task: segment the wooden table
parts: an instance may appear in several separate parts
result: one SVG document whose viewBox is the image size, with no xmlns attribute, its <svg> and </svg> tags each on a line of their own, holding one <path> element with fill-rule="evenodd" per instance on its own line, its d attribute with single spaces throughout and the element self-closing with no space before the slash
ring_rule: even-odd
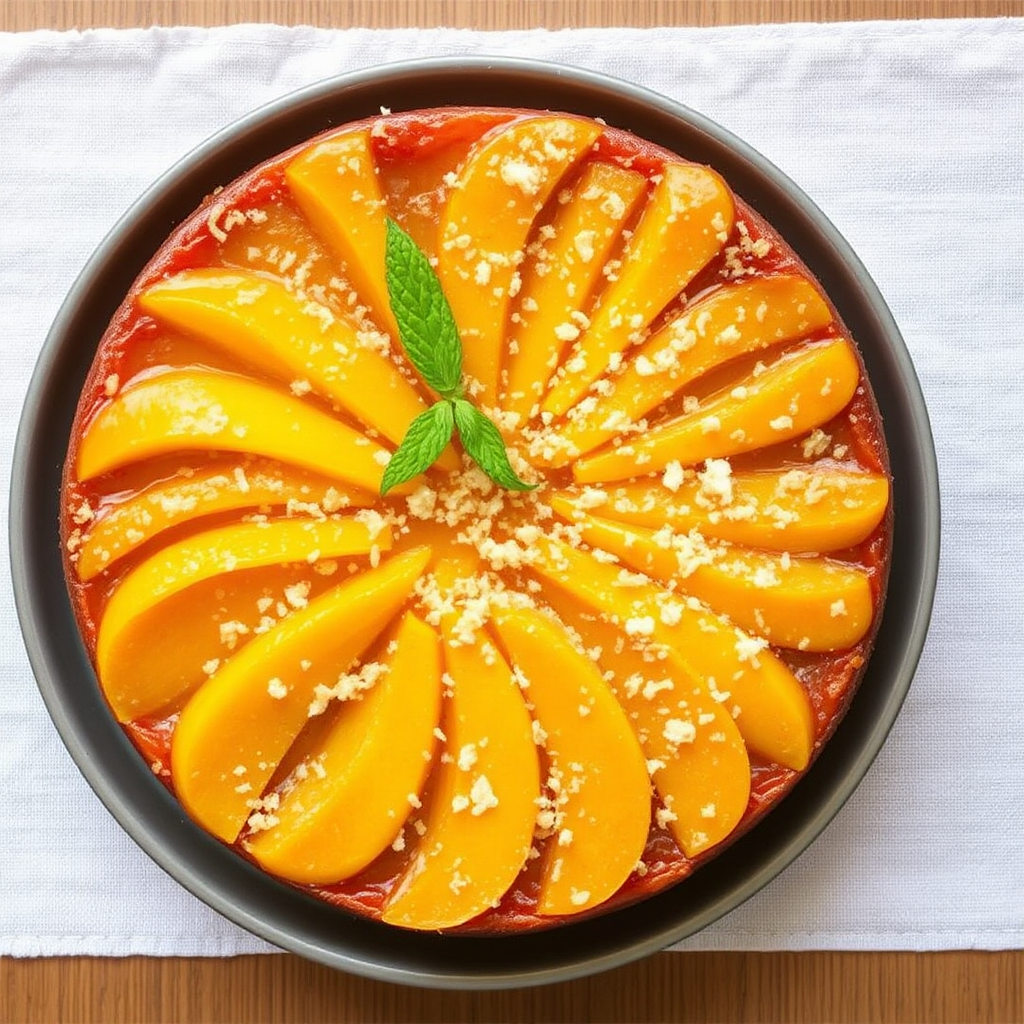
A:
<svg viewBox="0 0 1024 1024">
<path fill-rule="evenodd" d="M 398 987 L 341 974 L 289 955 L 225 959 L 69 958 L 0 961 L 0 1022 L 187 1022 L 481 1021 L 934 1021 L 967 1022 L 1024 1021 L 1024 952 L 955 952 L 934 954 L 821 952 L 817 953 L 666 953 L 591 979 L 516 992 L 457 994 Z M 762 22 L 1024 15 L 1024 0 L 243 0 L 0 0 L 0 31 L 187 24 L 211 25 L 257 21 L 337 27 L 455 26 L 488 29 L 589 26 L 714 25 Z"/>
</svg>

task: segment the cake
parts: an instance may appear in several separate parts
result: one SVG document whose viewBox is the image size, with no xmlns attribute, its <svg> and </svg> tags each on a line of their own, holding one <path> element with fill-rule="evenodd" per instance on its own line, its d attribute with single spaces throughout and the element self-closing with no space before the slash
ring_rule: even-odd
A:
<svg viewBox="0 0 1024 1024">
<path fill-rule="evenodd" d="M 64 473 L 62 538 L 69 589 L 105 701 L 147 762 L 197 824 L 267 872 L 347 910 L 407 929 L 494 932 L 548 927 L 646 898 L 683 879 L 754 825 L 805 773 L 842 718 L 863 672 L 884 600 L 891 534 L 888 466 L 881 423 L 855 339 L 797 253 L 713 170 L 593 119 L 549 111 L 448 108 L 382 115 L 334 129 L 267 161 L 216 192 L 161 245 L 108 326 L 81 397 Z"/>
</svg>

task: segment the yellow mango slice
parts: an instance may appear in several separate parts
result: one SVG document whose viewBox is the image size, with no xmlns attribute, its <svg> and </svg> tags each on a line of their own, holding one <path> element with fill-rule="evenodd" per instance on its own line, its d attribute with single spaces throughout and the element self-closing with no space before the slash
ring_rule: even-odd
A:
<svg viewBox="0 0 1024 1024">
<path fill-rule="evenodd" d="M 167 599 L 203 581 L 231 573 L 270 565 L 311 562 L 317 559 L 367 554 L 375 547 L 387 551 L 391 545 L 390 529 L 374 533 L 364 524 L 351 519 L 298 519 L 234 524 L 209 530 L 168 546 L 134 568 L 115 589 L 102 612 L 97 640 L 96 659 L 99 676 L 107 698 L 120 721 L 131 720 L 156 710 L 173 700 L 179 689 L 200 672 L 200 663 L 169 662 L 162 670 L 138 673 L 139 658 L 144 656 L 154 622 L 150 612 Z"/>
<path fill-rule="evenodd" d="M 434 748 L 433 730 L 439 726 L 441 710 L 441 658 L 438 634 L 409 612 L 393 633 L 394 653 L 380 659 L 387 672 L 359 699 L 345 701 L 325 741 L 309 753 L 293 788 L 287 789 L 274 813 L 279 823 L 247 840 L 246 848 L 265 870 L 299 883 L 328 883 L 356 875 L 394 842 L 412 808 L 408 794 L 420 794 L 432 763 L 423 756 Z"/>
<path fill-rule="evenodd" d="M 182 710 L 172 741 L 171 769 L 174 788 L 184 808 L 197 823 L 225 842 L 234 842 L 278 765 L 309 718 L 319 687 L 333 688 L 409 598 L 414 585 L 430 558 L 429 548 L 407 551 L 333 588 L 245 646 L 196 691 Z"/>
<path fill-rule="evenodd" d="M 594 409 L 584 412 L 581 407 L 570 412 L 570 421 L 561 434 L 579 452 L 588 452 L 616 435 L 612 424 L 635 421 L 677 393 L 683 386 L 739 355 L 801 338 L 832 323 L 832 312 L 812 282 L 798 275 L 782 275 L 734 285 L 727 285 L 694 303 L 637 349 L 620 375 L 612 380 L 612 393 L 599 399 Z"/>
<path fill-rule="evenodd" d="M 673 461 L 687 466 L 705 459 L 727 456 L 766 447 L 799 436 L 837 415 L 851 399 L 859 381 L 859 364 L 849 345 L 843 340 L 816 345 L 782 357 L 759 373 L 753 374 L 729 390 L 720 391 L 702 402 L 699 410 L 688 413 L 648 431 L 616 449 L 599 452 L 579 460 L 573 467 L 575 480 L 587 483 L 619 480 L 660 471 Z"/>
<path fill-rule="evenodd" d="M 547 232 L 529 247 L 517 309 L 519 321 L 510 328 L 509 358 L 502 405 L 505 410 L 519 413 L 524 422 L 542 396 L 564 349 L 580 333 L 595 285 L 603 280 L 602 271 L 621 236 L 620 232 L 646 191 L 647 181 L 642 175 L 610 163 L 590 162 L 570 188 L 568 201 L 559 206 Z"/>
<path fill-rule="evenodd" d="M 219 243 L 218 262 L 224 266 L 258 273 L 264 277 L 282 278 L 292 287 L 321 302 L 331 301 L 343 308 L 348 301 L 352 286 L 340 277 L 338 261 L 312 231 L 308 223 L 294 206 L 281 203 L 269 203 L 259 207 L 261 215 L 241 223 L 228 212 L 224 216 L 224 223 L 230 217 L 233 222 L 226 239 Z"/>
<path fill-rule="evenodd" d="M 540 407 L 554 416 L 563 415 L 583 397 L 590 385 L 605 373 L 615 356 L 640 339 L 644 330 L 723 246 L 733 226 L 735 211 L 731 192 L 719 176 L 708 168 L 690 164 L 667 164 L 623 254 L 617 279 L 608 284 L 585 332 L 575 345 Z"/>
<path fill-rule="evenodd" d="M 345 483 L 377 494 L 388 457 L 386 450 L 346 425 L 307 404 L 260 384 L 229 375 L 192 370 L 164 373 L 125 388 L 85 427 L 77 455 L 76 474 L 83 481 L 128 464 L 179 451 L 204 451 L 219 450 L 265 456 L 330 476 Z M 409 484 L 397 486 L 398 493 L 410 493 Z"/>
<path fill-rule="evenodd" d="M 285 171 L 285 177 L 297 205 L 319 236 L 343 263 L 346 275 L 380 327 L 396 341 L 399 334 L 390 307 L 385 278 L 386 206 L 370 146 L 370 128 L 343 133 L 312 144 L 291 161 Z"/>
<path fill-rule="evenodd" d="M 669 527 L 657 531 L 582 514 L 555 498 L 551 503 L 556 512 L 579 525 L 584 542 L 612 553 L 632 568 L 670 584 L 728 616 L 739 627 L 766 638 L 776 646 L 819 652 L 847 649 L 863 638 L 871 624 L 874 612 L 869 574 L 864 570 L 822 558 L 777 555 L 708 542 L 698 533 L 674 533 Z"/>
<path fill-rule="evenodd" d="M 655 816 L 656 826 L 669 829 L 687 856 L 694 857 L 726 839 L 739 824 L 747 808 L 751 784 L 750 765 L 746 746 L 728 709 L 670 648 L 649 644 L 646 652 L 635 649 L 619 628 L 595 618 L 594 612 L 565 592 L 551 587 L 544 597 L 565 623 L 575 629 L 610 685 L 640 740 L 653 782 L 662 804 Z"/>
<path fill-rule="evenodd" d="M 756 548 L 794 553 L 838 551 L 860 543 L 872 534 L 884 517 L 889 501 L 889 481 L 881 475 L 814 466 L 787 470 L 719 473 L 717 482 L 714 474 L 692 472 L 673 490 L 660 483 L 645 481 L 615 486 L 603 495 L 590 491 L 559 491 L 554 497 L 575 510 L 595 509 L 601 517 L 656 530 L 667 524 L 676 532 L 688 533 L 694 527 L 707 537 Z"/>
<path fill-rule="evenodd" d="M 651 788 L 644 755 L 624 713 L 593 662 L 573 647 L 564 629 L 536 610 L 520 609 L 498 615 L 496 629 L 524 688 L 548 754 L 549 777 L 559 785 L 548 827 L 554 830 L 545 847 L 538 912 L 543 915 L 570 915 L 599 905 L 620 888 L 634 869 L 646 845 L 651 816 Z"/>
<path fill-rule="evenodd" d="M 125 722 L 138 716 L 168 717 L 180 710 L 194 691 L 224 662 L 248 643 L 337 582 L 337 562 L 326 561 L 311 567 L 308 563 L 284 563 L 229 573 L 200 581 L 164 599 L 134 619 L 118 646 L 118 661 L 109 679 L 100 680 L 105 692 L 116 694 Z M 325 571 L 335 566 L 329 577 Z"/>
<path fill-rule="evenodd" d="M 375 503 L 377 496 L 353 488 L 333 485 L 328 481 L 293 468 L 262 461 L 253 464 L 241 461 L 232 464 L 216 465 L 151 486 L 123 503 L 100 509 L 79 549 L 79 558 L 76 567 L 80 579 L 87 581 L 156 536 L 176 525 L 221 512 L 240 509 L 285 505 L 293 501 L 303 505 L 324 503 L 323 512 L 335 512 L 341 509 L 367 507 Z"/>
<path fill-rule="evenodd" d="M 736 714 L 736 723 L 748 748 L 781 765 L 800 770 L 809 762 L 814 736 L 810 702 L 796 676 L 767 648 L 767 642 L 750 636 L 693 598 L 679 599 L 669 591 L 610 564 L 601 563 L 589 554 L 550 538 L 539 543 L 540 558 L 530 567 L 547 581 L 563 589 L 594 611 L 616 617 L 627 635 L 646 638 L 671 648 L 695 676 L 721 697 Z"/>
<path fill-rule="evenodd" d="M 453 633 L 458 615 L 450 614 L 442 620 L 444 663 L 450 688 L 442 718 L 446 754 L 433 773 L 427 808 L 426 832 L 415 841 L 410 862 L 383 909 L 382 919 L 387 923 L 418 930 L 434 930 L 460 925 L 495 905 L 514 882 L 526 860 L 531 846 L 540 791 L 539 763 L 531 723 L 522 694 L 506 661 L 491 643 L 461 644 Z"/>
<path fill-rule="evenodd" d="M 396 445 L 401 443 L 412 420 L 428 406 L 388 357 L 361 341 L 355 328 L 347 321 L 335 318 L 325 306 L 299 299 L 280 282 L 257 275 L 215 268 L 188 270 L 154 284 L 138 297 L 140 308 L 158 320 L 224 350 L 249 365 L 288 384 L 299 394 L 309 389 L 328 398 Z M 448 470 L 458 468 L 458 459 L 450 449 L 446 456 Z"/>
<path fill-rule="evenodd" d="M 478 399 L 484 405 L 494 404 L 497 398 L 501 357 L 510 300 L 520 283 L 519 270 L 532 224 L 569 169 L 588 152 L 600 134 L 600 125 L 563 116 L 525 117 L 487 134 L 474 146 L 458 174 L 439 227 L 438 274 L 462 337 L 465 373 L 483 386 Z"/>
</svg>

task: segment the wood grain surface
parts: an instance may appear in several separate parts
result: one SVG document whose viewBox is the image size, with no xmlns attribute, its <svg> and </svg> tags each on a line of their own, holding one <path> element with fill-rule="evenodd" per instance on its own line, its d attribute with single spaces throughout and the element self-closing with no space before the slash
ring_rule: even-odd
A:
<svg viewBox="0 0 1024 1024">
<path fill-rule="evenodd" d="M 333 1024 L 337 1022 L 525 1022 L 791 1022 L 795 1024 L 928 1021 L 937 1024 L 1020 1020 L 1024 960 L 1016 953 L 973 953 L 923 955 L 827 953 L 801 954 L 678 953 L 661 955 L 592 978 L 546 987 L 502 992 L 454 993 L 402 987 L 351 977 L 291 956 L 253 956 L 222 960 L 168 959 L 66 959 L 5 962 L 0 977 L 0 1004 L 10 999 L 7 1021 L 160 1024 L 167 1022 L 264 1022 L 268 1024 Z"/>
<path fill-rule="evenodd" d="M 324 27 L 456 27 L 492 30 L 544 27 L 555 29 L 565 27 L 688 25 L 703 26 L 768 22 L 1016 16 L 1024 10 L 1024 0 L 0 0 L 0 31 L 18 31 L 36 28 L 67 29 L 104 26 L 117 27 L 186 24 L 210 26 L 246 22 L 274 22 L 282 24 L 309 24 Z"/>
<path fill-rule="evenodd" d="M 1024 1022 L 1024 951 L 989 953 L 966 951 L 932 954 L 820 952 L 812 953 L 665 953 L 593 978 L 541 988 L 489 993 L 446 993 L 395 986 L 341 974 L 290 955 L 205 959 L 90 958 L 0 959 L 0 1023 L 87 1022 L 154 1024 L 168 1022 L 267 1022 L 273 1024 L 344 1022 L 526 1021 L 917 1022 Z M 1024 0 L 0 0 L 0 31 L 187 24 L 210 25 L 256 22 L 344 27 L 454 26 L 482 29 L 603 26 L 716 25 L 773 22 L 1024 15 Z"/>
</svg>

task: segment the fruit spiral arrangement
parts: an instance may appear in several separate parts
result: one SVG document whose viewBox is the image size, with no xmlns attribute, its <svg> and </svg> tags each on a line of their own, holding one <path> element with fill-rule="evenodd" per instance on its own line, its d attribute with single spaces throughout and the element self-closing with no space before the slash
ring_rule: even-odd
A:
<svg viewBox="0 0 1024 1024">
<path fill-rule="evenodd" d="M 269 872 L 347 908 L 404 928 L 502 930 L 541 927 L 647 896 L 682 878 L 750 826 L 791 787 L 835 729 L 862 672 L 883 602 L 890 536 L 889 481 L 880 421 L 855 344 L 819 286 L 776 232 L 736 197 L 717 173 L 593 120 L 539 111 L 448 109 L 378 117 L 334 130 L 261 165 L 210 197 L 161 247 L 122 303 L 102 342 L 80 403 L 65 472 L 62 531 L 69 588 L 108 706 L 195 822 Z"/>
</svg>

